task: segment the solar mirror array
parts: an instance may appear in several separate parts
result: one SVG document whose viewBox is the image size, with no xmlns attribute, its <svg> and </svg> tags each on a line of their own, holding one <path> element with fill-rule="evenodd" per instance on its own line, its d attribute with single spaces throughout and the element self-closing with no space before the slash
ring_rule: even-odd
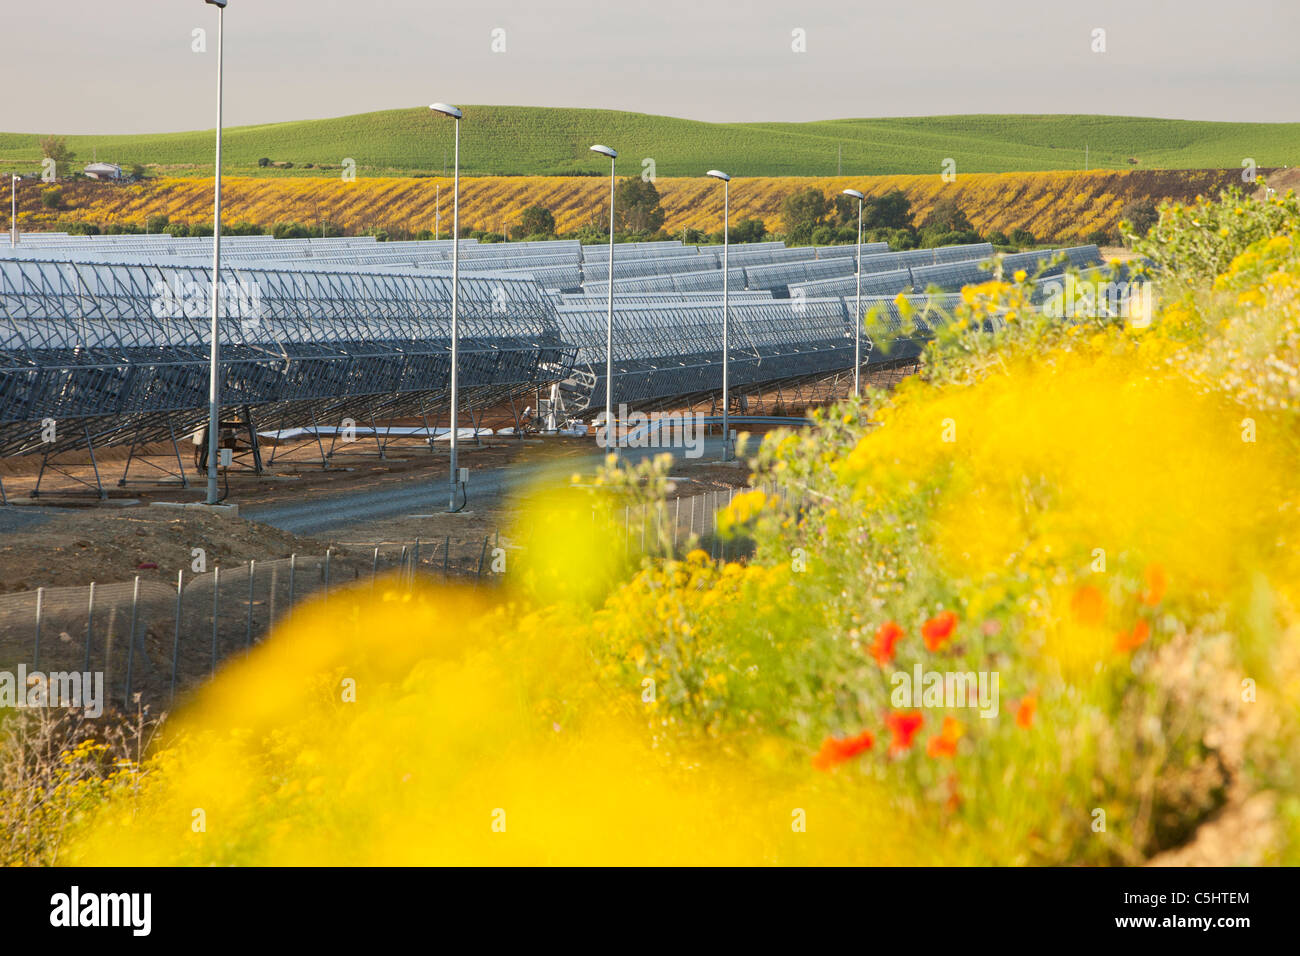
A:
<svg viewBox="0 0 1300 956">
<path fill-rule="evenodd" d="M 212 239 L 162 235 L 82 236 L 24 234 L 19 245 L 0 249 L 0 456 L 177 440 L 201 427 L 206 417 Z M 229 236 L 222 240 L 222 406 L 252 429 L 276 430 L 416 416 L 435 421 L 448 410 L 452 243 L 448 240 L 381 243 L 367 237 L 278 240 L 263 236 Z M 557 387 L 572 414 L 586 417 L 603 407 L 609 247 L 565 240 L 487 244 L 467 239 L 460 242 L 460 378 L 464 409 L 484 409 Z M 722 248 L 672 242 L 616 243 L 614 263 L 614 403 L 669 407 L 709 400 L 721 390 Z M 779 241 L 730 246 L 727 279 L 732 336 L 731 384 L 739 393 L 810 381 L 852 370 L 857 247 L 787 247 Z M 895 295 L 953 291 L 988 278 L 992 246 L 980 244 L 898 252 L 875 242 L 862 247 L 862 308 L 882 302 L 896 319 Z M 1048 274 L 1101 262 L 1096 246 L 1007 255 L 1001 269 Z M 894 361 L 916 354 L 929 327 L 920 322 L 910 343 L 864 351 L 864 363 Z"/>
</svg>

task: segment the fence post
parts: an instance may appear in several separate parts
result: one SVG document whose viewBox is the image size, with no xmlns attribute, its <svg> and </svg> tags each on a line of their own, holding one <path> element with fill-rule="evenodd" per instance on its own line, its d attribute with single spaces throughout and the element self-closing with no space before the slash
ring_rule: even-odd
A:
<svg viewBox="0 0 1300 956">
<path fill-rule="evenodd" d="M 182 624 L 183 596 L 183 577 L 184 573 L 183 568 L 178 571 L 176 611 L 171 677 L 170 700 L 174 703 L 178 664 L 178 654 Z"/>
<path fill-rule="evenodd" d="M 447 580 L 449 571 L 449 551 L 450 537 L 448 534 L 445 538 L 444 547 L 444 559 L 443 576 L 444 584 Z"/>
<path fill-rule="evenodd" d="M 248 566 L 249 583 L 248 592 L 248 606 L 246 620 L 246 648 L 251 647 L 251 640 L 253 620 L 253 611 L 255 596 L 255 559 L 250 559 Z"/>
<path fill-rule="evenodd" d="M 39 671 L 39 653 L 44 597 L 44 588 L 38 586 L 36 600 L 36 616 L 34 642 L 33 669 Z"/>
<path fill-rule="evenodd" d="M 274 560 L 272 563 L 271 576 L 268 593 L 268 632 L 273 625 L 275 620 L 276 600 L 278 588 L 278 568 L 277 564 Z"/>
<path fill-rule="evenodd" d="M 407 569 L 408 549 L 408 545 L 403 545 L 400 557 L 400 564 L 399 579 L 403 585 L 407 585 Z"/>
<path fill-rule="evenodd" d="M 93 619 L 95 607 L 95 582 L 91 581 L 89 588 L 88 617 L 87 622 L 85 648 L 85 655 L 83 671 L 90 672 L 91 656 L 91 650 L 93 623 Z"/>
<path fill-rule="evenodd" d="M 127 664 L 123 703 L 125 708 L 130 708 L 131 686 L 133 671 L 133 660 L 136 637 L 138 614 L 138 603 L 140 587 L 140 576 L 136 575 L 134 579 L 128 646 Z"/>
<path fill-rule="evenodd" d="M 291 609 L 295 600 L 296 556 L 296 552 L 291 554 L 290 561 L 290 568 L 289 589 L 288 602 Z"/>
<path fill-rule="evenodd" d="M 219 601 L 220 567 L 216 566 L 214 570 L 212 639 L 211 660 L 211 666 L 210 673 L 215 673 L 215 669 L 217 658 L 219 621 Z"/>
<path fill-rule="evenodd" d="M 330 579 L 331 559 L 332 549 L 327 548 L 325 556 L 324 569 L 324 591 L 328 597 L 330 585 Z"/>
<path fill-rule="evenodd" d="M 477 574 L 477 579 L 481 580 L 484 563 L 487 551 L 488 543 L 490 539 L 489 536 L 485 535 L 481 551 Z"/>
<path fill-rule="evenodd" d="M 376 545 L 373 552 L 372 565 L 371 592 L 373 595 L 377 572 L 379 556 L 379 546 Z"/>
<path fill-rule="evenodd" d="M 678 541 L 680 521 L 680 497 L 675 499 L 675 511 L 673 527 L 673 540 L 672 545 L 673 553 L 673 557 L 676 557 L 678 548 Z"/>
</svg>

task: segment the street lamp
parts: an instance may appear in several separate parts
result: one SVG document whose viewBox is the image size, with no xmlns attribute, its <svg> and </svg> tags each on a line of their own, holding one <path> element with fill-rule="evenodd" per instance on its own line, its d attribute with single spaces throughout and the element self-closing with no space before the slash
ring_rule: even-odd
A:
<svg viewBox="0 0 1300 956">
<path fill-rule="evenodd" d="M 11 174 L 11 247 L 16 246 L 19 242 L 16 215 L 16 183 L 23 178 L 16 174 Z"/>
<path fill-rule="evenodd" d="M 860 393 L 860 333 L 862 321 L 861 302 L 861 273 L 863 206 L 865 197 L 862 192 L 852 189 L 844 189 L 843 194 L 858 199 L 859 215 L 856 260 L 856 297 L 854 335 L 854 396 L 858 397 Z"/>
<path fill-rule="evenodd" d="M 459 126 L 463 113 L 459 108 L 443 103 L 433 103 L 430 108 L 435 112 L 452 118 L 455 122 L 455 151 L 453 189 L 453 260 L 451 325 L 450 416 L 449 513 L 456 511 L 458 428 L 457 420 L 458 392 L 458 249 L 459 232 L 458 217 L 459 193 Z"/>
<path fill-rule="evenodd" d="M 224 11 L 228 0 L 204 0 L 209 4 L 218 7 L 217 80 L 217 112 L 214 190 L 214 253 L 213 257 L 210 359 L 207 483 L 206 503 L 211 506 L 218 503 L 218 461 L 220 398 L 219 294 L 220 245 L 221 229 L 222 117 L 222 83 Z"/>
<path fill-rule="evenodd" d="M 724 239 L 723 274 L 723 368 L 722 391 L 723 427 L 723 444 L 721 460 L 726 461 L 730 459 L 729 399 L 729 303 L 728 294 L 729 288 L 728 257 L 729 235 L 729 188 L 730 176 L 717 169 L 706 172 L 708 176 L 721 180 L 724 184 Z"/>
<path fill-rule="evenodd" d="M 605 415 L 606 437 L 606 445 L 610 448 L 610 437 L 616 435 L 612 409 L 613 363 L 612 350 L 614 279 L 615 185 L 616 149 L 598 144 L 590 147 L 591 151 L 607 156 L 611 159 L 609 256 L 608 286 L 606 388 L 606 411 Z M 618 441 L 616 436 L 613 445 L 613 454 L 617 455 Z"/>
</svg>

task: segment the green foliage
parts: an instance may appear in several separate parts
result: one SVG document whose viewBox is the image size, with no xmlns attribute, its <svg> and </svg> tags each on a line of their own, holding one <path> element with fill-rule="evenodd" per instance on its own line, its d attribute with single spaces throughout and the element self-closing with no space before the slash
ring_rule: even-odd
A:
<svg viewBox="0 0 1300 956">
<path fill-rule="evenodd" d="M 283 222 L 274 224 L 271 230 L 271 234 L 275 239 L 298 238 L 310 238 L 311 232 L 309 228 L 297 222 Z"/>
<path fill-rule="evenodd" d="M 1128 157 L 1138 156 L 1144 168 L 1238 168 L 1242 156 L 1253 156 L 1263 168 L 1297 164 L 1300 123 L 1219 123 L 1112 116 L 1050 115 L 977 115 L 838 120 L 798 123 L 708 123 L 628 112 L 469 105 L 462 129 L 462 171 L 467 174 L 597 174 L 608 167 L 605 160 L 576 147 L 592 129 L 602 129 L 629 155 L 655 157 L 659 177 L 700 176 L 700 155 L 739 175 L 836 175 L 836 147 L 844 145 L 844 171 L 856 175 L 932 172 L 950 155 L 965 172 L 1030 171 L 1078 168 L 1078 144 L 1088 137 L 1094 168 L 1129 169 Z M 451 174 L 452 124 L 436 122 L 423 106 L 335 118 L 229 128 L 223 138 L 226 172 L 274 175 L 321 175 L 300 165 L 337 156 L 344 142 L 366 175 Z M 193 131 L 161 134 L 67 137 L 68 145 L 88 155 L 93 149 L 124 162 L 184 167 L 183 174 L 211 175 L 212 147 L 210 133 Z M 33 162 L 42 153 L 31 134 L 0 134 L 0 161 Z M 294 171 L 272 165 L 268 153 L 299 165 Z"/>
<path fill-rule="evenodd" d="M 44 207 L 51 210 L 58 210 L 62 208 L 63 200 L 63 191 L 61 187 L 54 186 L 44 189 L 41 194 L 41 202 Z"/>
<path fill-rule="evenodd" d="M 1144 237 L 1138 235 L 1133 223 L 1121 222 L 1121 232 L 1135 251 L 1150 258 L 1170 277 L 1186 283 L 1204 282 L 1226 271 L 1233 259 L 1254 243 L 1271 237 L 1300 231 L 1300 201 L 1292 190 L 1283 197 L 1259 198 L 1247 197 L 1237 186 L 1221 192 L 1218 203 L 1201 197 L 1190 205 L 1162 203 L 1159 220 Z"/>
<path fill-rule="evenodd" d="M 518 231 L 520 237 L 540 236 L 545 237 L 553 237 L 555 233 L 555 221 L 554 216 L 550 210 L 540 205 L 533 205 L 523 210 Z"/>
<path fill-rule="evenodd" d="M 782 224 L 787 236 L 798 237 L 811 236 L 818 227 L 822 226 L 830 210 L 825 193 L 814 187 L 809 187 L 788 195 L 782 205 Z"/>
<path fill-rule="evenodd" d="M 76 154 L 69 148 L 66 137 L 52 135 L 37 140 L 43 157 L 54 160 L 58 167 L 62 167 L 72 161 Z"/>
<path fill-rule="evenodd" d="M 145 231 L 150 234 L 159 234 L 164 232 L 169 223 L 169 216 L 159 214 L 151 216 L 146 219 Z"/>
<path fill-rule="evenodd" d="M 762 241 L 766 235 L 766 227 L 762 220 L 757 218 L 746 218 L 740 220 L 730 227 L 730 241 L 738 243 L 749 243 Z"/>
<path fill-rule="evenodd" d="M 964 232 L 972 230 L 972 226 L 967 216 L 955 199 L 946 196 L 939 200 L 931 210 L 922 224 L 922 231 L 934 230 L 944 232 Z"/>
<path fill-rule="evenodd" d="M 665 220 L 665 214 L 660 204 L 660 197 L 654 183 L 638 176 L 625 178 L 617 184 L 615 198 L 615 232 L 641 235 L 658 232 Z"/>
<path fill-rule="evenodd" d="M 914 227 L 909 198 L 900 190 L 896 189 L 878 197 L 870 197 L 863 206 L 864 228 L 902 230 L 910 230 Z"/>
<path fill-rule="evenodd" d="M 1120 221 L 1129 224 L 1128 232 L 1139 238 L 1144 238 L 1159 219 L 1159 211 L 1155 203 L 1147 198 L 1131 200 L 1120 211 Z"/>
</svg>

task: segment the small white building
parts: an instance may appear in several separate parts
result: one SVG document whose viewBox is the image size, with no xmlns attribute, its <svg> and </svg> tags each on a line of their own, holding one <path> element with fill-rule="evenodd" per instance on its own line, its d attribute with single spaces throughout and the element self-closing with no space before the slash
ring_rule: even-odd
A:
<svg viewBox="0 0 1300 956">
<path fill-rule="evenodd" d="M 84 167 L 84 173 L 90 178 L 100 180 L 119 180 L 124 176 L 120 166 L 109 163 L 94 162 Z"/>
</svg>

